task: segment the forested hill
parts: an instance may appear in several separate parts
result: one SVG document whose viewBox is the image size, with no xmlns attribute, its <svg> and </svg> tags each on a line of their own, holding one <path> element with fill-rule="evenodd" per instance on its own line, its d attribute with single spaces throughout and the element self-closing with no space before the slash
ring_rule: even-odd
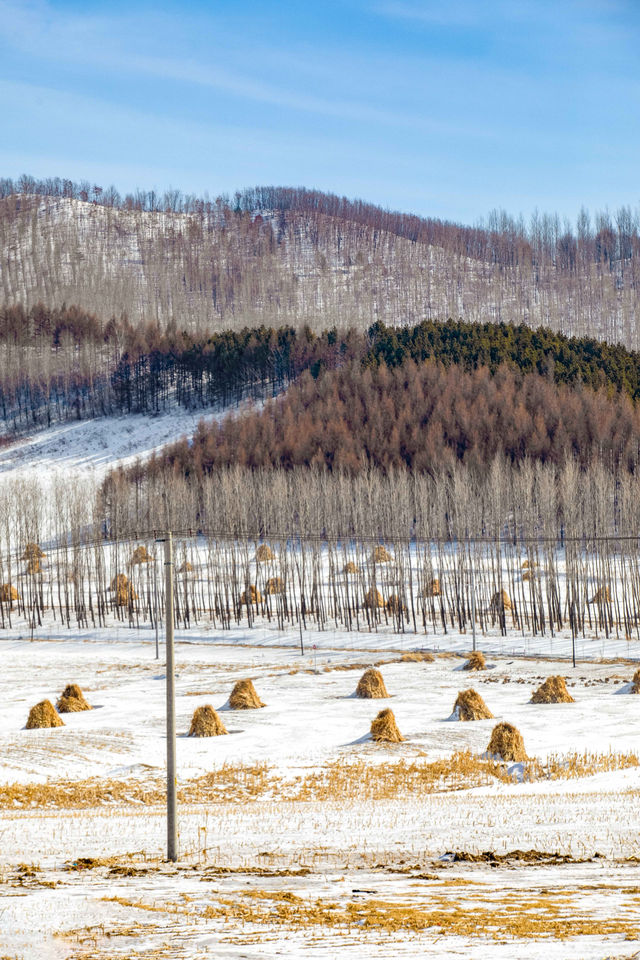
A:
<svg viewBox="0 0 640 960">
<path fill-rule="evenodd" d="M 483 229 L 392 212 L 309 190 L 265 187 L 210 201 L 172 191 L 160 196 L 153 191 L 122 197 L 115 190 L 61 180 L 36 181 L 26 176 L 18 181 L 0 180 L 0 304 L 30 307 L 42 301 L 51 309 L 70 303 L 105 318 L 125 314 L 135 327 L 142 322 L 202 334 L 248 326 L 367 329 L 378 321 L 394 326 L 450 317 L 467 321 L 522 324 L 639 347 L 640 240 L 637 215 L 625 207 L 613 214 L 582 215 L 572 228 L 552 216 L 536 217 L 528 226 L 503 214 L 493 216 Z"/>
</svg>

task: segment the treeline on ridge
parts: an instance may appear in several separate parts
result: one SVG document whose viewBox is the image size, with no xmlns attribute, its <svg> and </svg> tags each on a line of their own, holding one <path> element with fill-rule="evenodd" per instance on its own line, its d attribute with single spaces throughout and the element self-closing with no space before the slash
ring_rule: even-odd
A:
<svg viewBox="0 0 640 960">
<path fill-rule="evenodd" d="M 498 455 L 515 464 L 527 459 L 552 464 L 575 460 L 584 468 L 598 461 L 610 469 L 636 471 L 640 447 L 640 410 L 627 396 L 560 385 L 537 373 L 523 374 L 503 364 L 494 375 L 484 366 L 470 371 L 430 362 L 419 365 L 409 359 L 400 366 L 367 368 L 355 363 L 313 378 L 308 371 L 283 395 L 255 412 L 198 427 L 192 442 L 183 439 L 136 472 L 150 473 L 165 470 L 193 476 L 236 465 L 252 469 L 306 467 L 357 474 L 367 470 L 427 472 L 460 462 L 475 468 L 486 468 Z"/>
<path fill-rule="evenodd" d="M 4 361 L 0 378 L 0 416 L 13 429 L 53 420 L 133 412 L 158 412 L 176 404 L 189 408 L 235 403 L 248 396 L 260 400 L 277 394 L 307 370 L 317 379 L 321 372 L 356 363 L 363 367 L 400 366 L 410 359 L 418 363 L 431 359 L 447 367 L 454 365 L 469 371 L 485 366 L 493 375 L 504 363 L 523 373 L 536 372 L 559 384 L 580 385 L 624 393 L 635 401 L 640 397 L 640 355 L 623 347 L 591 339 L 567 337 L 547 329 L 504 324 L 425 321 L 413 326 L 389 327 L 377 322 L 366 333 L 351 329 L 317 332 L 288 326 L 247 328 L 197 338 L 173 324 L 168 330 L 152 324 L 132 325 L 126 317 L 103 320 L 75 306 L 53 309 L 38 305 L 27 311 L 18 305 L 0 310 L 0 355 Z"/>
</svg>

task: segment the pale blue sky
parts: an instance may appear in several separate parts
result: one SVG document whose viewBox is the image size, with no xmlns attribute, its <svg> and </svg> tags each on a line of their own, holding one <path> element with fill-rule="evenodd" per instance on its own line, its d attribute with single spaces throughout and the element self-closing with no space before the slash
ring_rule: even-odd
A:
<svg viewBox="0 0 640 960">
<path fill-rule="evenodd" d="M 60 176 L 128 190 L 172 187 L 209 196 L 256 184 L 304 185 L 364 199 L 397 209 L 472 223 L 496 206 L 527 217 L 536 207 L 574 218 L 582 203 L 592 209 L 640 203 L 640 0 L 311 0 L 296 2 L 225 0 L 189 3 L 0 1 L 0 176 Z"/>
</svg>

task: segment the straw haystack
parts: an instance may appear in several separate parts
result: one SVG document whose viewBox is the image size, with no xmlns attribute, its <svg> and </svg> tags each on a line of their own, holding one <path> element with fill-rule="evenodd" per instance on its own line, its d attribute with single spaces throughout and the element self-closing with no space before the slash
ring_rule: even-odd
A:
<svg viewBox="0 0 640 960">
<path fill-rule="evenodd" d="M 404 740 L 397 726 L 394 714 L 391 709 L 387 708 L 380 711 L 371 724 L 371 738 L 376 741 L 392 742 L 396 743 Z"/>
<path fill-rule="evenodd" d="M 522 581 L 525 582 L 529 582 L 533 580 L 533 575 L 532 571 L 528 570 L 523 573 L 522 577 Z"/>
<path fill-rule="evenodd" d="M 392 562 L 394 558 L 386 549 L 383 545 L 379 545 L 375 547 L 373 552 L 372 559 L 374 563 L 383 563 Z"/>
<path fill-rule="evenodd" d="M 494 613 L 500 613 L 507 610 L 512 610 L 513 607 L 511 599 L 505 589 L 502 589 L 494 594 L 491 601 L 491 611 Z"/>
<path fill-rule="evenodd" d="M 132 565 L 136 565 L 150 562 L 156 559 L 148 553 L 146 546 L 140 545 L 135 548 L 130 561 Z"/>
<path fill-rule="evenodd" d="M 211 705 L 205 705 L 196 708 L 193 715 L 188 735 L 190 737 L 210 737 L 224 735 L 228 733 L 218 714 Z"/>
<path fill-rule="evenodd" d="M 467 661 L 463 664 L 462 669 L 466 671 L 480 671 L 486 669 L 486 663 L 485 658 L 482 652 L 477 650 L 471 652 L 468 657 Z"/>
<path fill-rule="evenodd" d="M 365 594 L 364 601 L 364 606 L 368 608 L 383 608 L 385 604 L 382 596 L 377 589 L 372 588 Z"/>
<path fill-rule="evenodd" d="M 401 657 L 401 662 L 434 662 L 435 658 L 430 652 L 411 651 L 403 654 Z"/>
<path fill-rule="evenodd" d="M 257 709 L 265 706 L 259 697 L 251 679 L 247 679 L 236 682 L 229 698 L 229 705 L 231 709 Z"/>
<path fill-rule="evenodd" d="M 522 565 L 521 568 L 523 570 L 529 570 L 537 567 L 540 565 L 536 562 L 530 562 L 529 560 L 525 560 Z"/>
<path fill-rule="evenodd" d="M 385 606 L 388 612 L 392 614 L 403 614 L 407 612 L 407 606 L 396 593 L 390 596 L 386 602 Z"/>
<path fill-rule="evenodd" d="M 56 705 L 56 707 L 59 713 L 66 713 L 86 711 L 92 709 L 91 705 L 85 699 L 80 687 L 76 684 L 68 684 L 64 690 Z"/>
<path fill-rule="evenodd" d="M 178 569 L 177 573 L 188 573 L 193 572 L 193 565 L 189 561 L 185 561 Z"/>
<path fill-rule="evenodd" d="M 268 579 L 265 588 L 266 594 L 270 595 L 283 594 L 285 591 L 284 581 L 280 577 L 276 576 Z"/>
<path fill-rule="evenodd" d="M 493 718 L 494 716 L 486 705 L 482 697 L 473 688 L 468 690 L 460 691 L 454 704 L 453 715 L 460 721 L 473 721 Z"/>
<path fill-rule="evenodd" d="M 607 586 L 602 586 L 597 589 L 594 595 L 588 602 L 597 604 L 610 603 L 611 601 L 611 597 L 609 589 Z"/>
<path fill-rule="evenodd" d="M 262 544 L 257 547 L 256 553 L 256 560 L 259 562 L 267 562 L 271 561 L 275 559 L 275 555 L 273 551 L 268 544 Z"/>
<path fill-rule="evenodd" d="M 41 571 L 40 559 L 32 558 L 27 563 L 26 571 L 27 575 L 38 575 Z"/>
<path fill-rule="evenodd" d="M 501 722 L 494 727 L 487 750 L 488 754 L 506 761 L 520 762 L 527 759 L 526 753 L 522 736 L 515 726 L 506 722 Z"/>
<path fill-rule="evenodd" d="M 439 597 L 442 593 L 442 588 L 440 585 L 440 580 L 436 577 L 432 577 L 429 581 L 424 589 L 424 593 L 423 596 L 428 597 Z"/>
<path fill-rule="evenodd" d="M 536 704 L 559 703 L 571 703 L 575 702 L 573 698 L 568 692 L 564 678 L 561 676 L 549 676 L 532 696 L 530 702 Z"/>
<path fill-rule="evenodd" d="M 60 727 L 64 725 L 62 720 L 49 700 L 43 700 L 31 708 L 26 725 L 26 729 L 47 728 Z"/>
<path fill-rule="evenodd" d="M 127 606 L 132 602 L 137 599 L 137 594 L 127 576 L 120 573 L 112 579 L 109 590 L 116 593 L 116 604 L 119 606 Z"/>
<path fill-rule="evenodd" d="M 382 675 L 378 669 L 374 668 L 369 668 L 363 674 L 358 683 L 355 694 L 357 698 L 376 699 L 381 699 L 389 697 Z"/>
<path fill-rule="evenodd" d="M 38 544 L 34 542 L 30 542 L 26 544 L 24 552 L 22 556 L 22 560 L 38 560 L 46 557 L 46 555 Z"/>
<path fill-rule="evenodd" d="M 640 694 L 640 668 L 634 674 L 632 680 L 632 685 L 630 693 L 634 694 Z"/>
<path fill-rule="evenodd" d="M 356 574 L 360 573 L 360 569 L 354 562 L 350 560 L 344 566 L 342 570 L 343 574 L 347 575 L 352 574 Z"/>
<path fill-rule="evenodd" d="M 250 605 L 257 604 L 262 602 L 262 595 L 253 583 L 241 594 L 240 601 L 242 605 Z"/>
<path fill-rule="evenodd" d="M 7 603 L 11 603 L 14 601 L 18 600 L 18 593 L 15 587 L 8 583 L 0 585 L 0 602 Z"/>
</svg>

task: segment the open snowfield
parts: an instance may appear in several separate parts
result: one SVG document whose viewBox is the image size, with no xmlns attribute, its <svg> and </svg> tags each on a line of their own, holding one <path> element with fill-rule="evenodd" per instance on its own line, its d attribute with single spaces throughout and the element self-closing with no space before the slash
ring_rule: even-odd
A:
<svg viewBox="0 0 640 960">
<path fill-rule="evenodd" d="M 572 668 L 570 633 L 532 637 L 521 629 L 502 637 L 497 625 L 478 637 L 488 668 L 473 674 L 462 670 L 472 637 L 453 630 L 397 633 L 390 621 L 372 631 L 306 630 L 302 655 L 297 630 L 260 616 L 222 632 L 204 610 L 176 636 L 179 830 L 180 862 L 165 862 L 165 675 L 163 646 L 156 661 L 154 629 L 114 617 L 106 628 L 64 629 L 51 604 L 37 629 L 18 610 L 0 634 L 0 958 L 181 958 L 368 957 L 627 958 L 640 956 L 638 696 L 629 694 L 640 647 L 634 638 L 594 634 L 576 638 L 577 667 Z M 21 478 L 99 480 L 114 463 L 127 463 L 194 429 L 202 413 L 153 418 L 135 417 L 56 426 L 0 453 L 0 478 Z M 25 730 L 29 708 L 44 697 L 54 702 L 70 682 L 79 683 L 93 710 L 63 715 L 63 728 Z M 485 757 L 491 731 L 500 719 L 516 724 L 523 736 L 529 762 L 500 764 Z M 451 719 L 457 692 L 471 686 L 484 698 L 495 719 L 464 723 Z M 230 735 L 203 739 L 186 737 L 194 709 L 205 703 L 217 709 Z M 576 703 L 532 705 L 529 698 L 547 676 L 562 674 Z M 353 695 L 362 670 L 375 663 L 383 673 L 390 700 L 360 700 Z M 252 677 L 265 708 L 233 712 L 226 703 L 235 680 Z M 374 743 L 369 736 L 370 723 L 383 707 L 392 708 L 404 743 Z M 431 661 L 402 660 L 403 654 L 431 650 Z M 51 556 L 42 583 L 52 583 L 57 561 Z M 208 567 L 201 557 L 193 579 Z"/>
</svg>

